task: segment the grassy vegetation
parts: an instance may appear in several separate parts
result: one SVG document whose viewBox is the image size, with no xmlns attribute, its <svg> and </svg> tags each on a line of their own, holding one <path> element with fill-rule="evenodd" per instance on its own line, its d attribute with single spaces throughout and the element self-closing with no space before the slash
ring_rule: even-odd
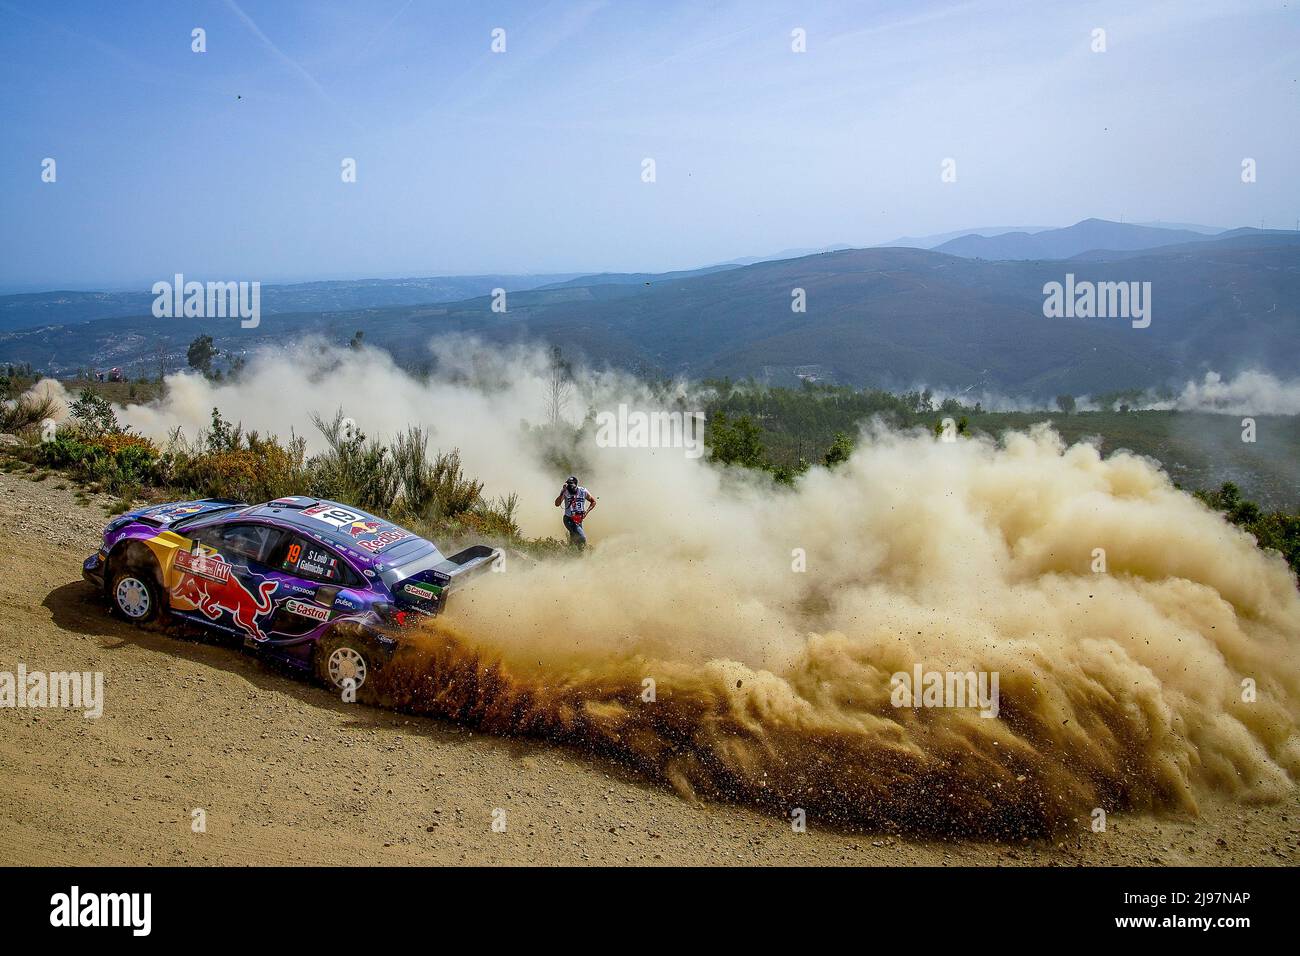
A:
<svg viewBox="0 0 1300 956">
<path fill-rule="evenodd" d="M 13 434 L 39 427 L 42 422 L 54 416 L 57 404 L 52 398 L 21 395 L 14 399 L 0 403 L 0 432 Z"/>
<path fill-rule="evenodd" d="M 143 377 L 115 382 L 95 380 L 87 375 L 62 380 L 61 384 L 68 392 L 75 395 L 87 390 L 117 405 L 151 402 L 161 396 L 164 387 L 160 379 Z M 0 400 L 17 400 L 33 385 L 43 377 L 29 364 L 24 364 L 0 366 Z M 19 429 L 4 426 L 4 421 L 0 418 L 0 431 L 12 432 Z"/>
<path fill-rule="evenodd" d="M 77 394 L 86 389 L 116 405 L 144 404 L 159 398 L 163 391 L 163 385 L 157 378 L 117 382 L 103 382 L 81 379 L 68 380 L 62 383 L 71 394 Z"/>
<path fill-rule="evenodd" d="M 67 471 L 80 481 L 98 490 L 121 495 L 134 495 L 140 487 L 157 480 L 159 459 L 158 450 L 146 439 L 139 436 L 122 434 L 78 436 L 65 431 L 54 440 L 36 445 L 34 452 L 36 461 L 45 466 Z"/>
<path fill-rule="evenodd" d="M 1256 416 L 1256 442 L 1243 442 L 1240 416 L 1179 411 L 1120 411 L 1123 402 L 1114 401 L 1110 411 L 993 412 L 952 400 L 939 404 L 926 392 L 895 393 L 807 383 L 801 388 L 766 388 L 717 380 L 710 384 L 715 396 L 706 406 L 711 444 L 720 434 L 723 460 L 753 459 L 742 463 L 762 465 L 780 476 L 799 473 L 803 463 L 821 463 L 838 438 L 855 435 L 861 423 L 876 416 L 893 427 L 934 429 L 944 417 L 952 417 L 962 432 L 997 437 L 1010 430 L 1022 431 L 1048 420 L 1067 443 L 1095 439 L 1104 455 L 1123 449 L 1159 460 L 1177 485 L 1191 490 L 1216 488 L 1229 481 L 1268 509 L 1300 511 L 1300 489 L 1296 481 L 1300 450 L 1300 416 Z M 747 448 L 736 448 L 735 429 L 755 429 Z"/>
</svg>

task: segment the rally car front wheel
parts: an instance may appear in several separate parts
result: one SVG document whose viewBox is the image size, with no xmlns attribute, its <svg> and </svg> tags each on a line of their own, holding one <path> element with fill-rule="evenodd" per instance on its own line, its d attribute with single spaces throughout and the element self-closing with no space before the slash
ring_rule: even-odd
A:
<svg viewBox="0 0 1300 956">
<path fill-rule="evenodd" d="M 320 642 L 315 653 L 317 676 L 332 690 L 342 691 L 351 686 L 354 691 L 359 691 L 377 667 L 378 660 L 372 648 L 362 639 L 352 634 L 343 633 L 329 635 Z"/>
<path fill-rule="evenodd" d="M 119 567 L 111 576 L 108 592 L 113 609 L 119 614 L 132 622 L 141 623 L 156 619 L 162 607 L 162 594 L 153 575 L 148 570 L 131 567 Z"/>
</svg>

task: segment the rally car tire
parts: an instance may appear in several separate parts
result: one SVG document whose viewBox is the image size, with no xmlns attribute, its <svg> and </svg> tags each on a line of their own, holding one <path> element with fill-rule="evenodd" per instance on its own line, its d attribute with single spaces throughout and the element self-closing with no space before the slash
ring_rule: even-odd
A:
<svg viewBox="0 0 1300 956">
<path fill-rule="evenodd" d="M 118 562 L 114 568 L 109 580 L 108 597 L 114 613 L 134 623 L 143 623 L 157 619 L 164 607 L 162 590 L 158 584 L 152 568 Z"/>
<path fill-rule="evenodd" d="M 342 692 L 345 688 L 344 681 L 349 676 L 356 680 L 355 689 L 358 693 L 372 676 L 377 668 L 377 656 L 367 642 L 358 635 L 344 631 L 329 634 L 320 641 L 315 652 L 315 668 L 318 677 L 329 689 Z"/>
</svg>

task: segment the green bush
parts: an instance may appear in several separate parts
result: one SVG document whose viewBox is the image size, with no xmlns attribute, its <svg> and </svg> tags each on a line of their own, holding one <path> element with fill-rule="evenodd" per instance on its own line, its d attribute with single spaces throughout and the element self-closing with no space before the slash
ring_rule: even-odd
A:
<svg viewBox="0 0 1300 956">
<path fill-rule="evenodd" d="M 441 517 L 457 517 L 480 505 L 482 482 L 465 477 L 461 464 L 459 450 L 453 448 L 450 452 L 438 454 L 424 479 L 433 500 L 437 515 Z"/>
<path fill-rule="evenodd" d="M 849 436 L 841 432 L 837 432 L 830 448 L 823 457 L 823 463 L 826 468 L 831 469 L 848 460 L 851 456 L 854 449 L 854 442 Z"/>
<path fill-rule="evenodd" d="M 58 410 L 58 402 L 47 395 L 24 393 L 13 399 L 0 402 L 0 432 L 9 433 L 19 433 L 35 428 L 48 419 L 52 419 Z"/>
<path fill-rule="evenodd" d="M 84 435 L 93 437 L 111 434 L 120 434 L 125 431 L 118 422 L 110 401 L 88 389 L 83 388 L 78 398 L 70 407 L 71 416 L 79 432 Z"/>
<path fill-rule="evenodd" d="M 211 426 L 193 445 L 187 444 L 177 431 L 169 445 L 163 461 L 167 482 L 183 490 L 185 497 L 226 497 L 252 502 L 261 502 L 288 495 L 301 493 L 308 480 L 304 438 L 292 436 L 286 444 L 274 436 L 262 437 L 255 431 L 244 433 L 241 426 L 224 420 L 214 407 Z"/>
<path fill-rule="evenodd" d="M 329 445 L 329 451 L 310 459 L 310 494 L 350 504 L 377 514 L 387 514 L 393 507 L 402 484 L 397 466 L 388 448 L 376 439 L 369 439 L 357 429 L 348 427 L 340 410 L 329 423 L 316 414 L 311 418 L 324 437 Z"/>
<path fill-rule="evenodd" d="M 741 415 L 733 423 L 725 411 L 718 411 L 708 423 L 706 443 L 712 450 L 712 460 L 725 464 L 734 464 L 752 468 L 763 468 L 765 464 L 764 455 L 765 449 L 760 437 L 760 431 L 749 415 Z"/>
<path fill-rule="evenodd" d="M 142 486 L 161 482 L 159 449 L 143 437 L 122 433 L 85 437 L 70 429 L 64 429 L 51 441 L 38 446 L 35 454 L 38 463 L 69 471 L 80 481 L 101 486 L 102 490 L 121 495 L 134 491 Z"/>
</svg>

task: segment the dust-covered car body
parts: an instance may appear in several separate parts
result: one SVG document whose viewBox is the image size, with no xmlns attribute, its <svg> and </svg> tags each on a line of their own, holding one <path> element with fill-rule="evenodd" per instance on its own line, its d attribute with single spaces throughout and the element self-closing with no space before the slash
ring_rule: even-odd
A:
<svg viewBox="0 0 1300 956">
<path fill-rule="evenodd" d="M 118 613 L 140 622 L 164 612 L 241 637 L 245 645 L 303 668 L 314 668 L 322 678 L 340 687 L 349 676 L 357 687 L 398 648 L 402 627 L 442 610 L 451 590 L 497 564 L 502 552 L 480 544 L 447 558 L 434 544 L 398 526 L 349 506 L 310 497 L 292 496 L 253 506 L 226 499 L 206 499 L 152 506 L 116 517 L 105 529 L 103 547 L 83 563 L 83 576 L 103 592 Z"/>
</svg>

